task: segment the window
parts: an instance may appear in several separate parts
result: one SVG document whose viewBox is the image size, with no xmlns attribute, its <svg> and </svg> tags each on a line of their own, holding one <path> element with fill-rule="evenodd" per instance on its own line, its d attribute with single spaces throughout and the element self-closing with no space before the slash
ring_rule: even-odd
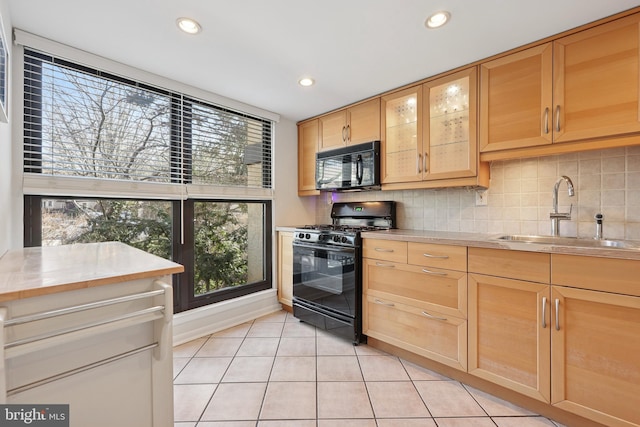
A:
<svg viewBox="0 0 640 427">
<path fill-rule="evenodd" d="M 272 121 L 219 106 L 191 96 L 82 65 L 32 49 L 24 48 L 24 154 L 25 246 L 51 245 L 116 240 L 183 264 L 186 272 L 174 277 L 176 312 L 261 290 L 271 288 L 271 159 Z"/>
</svg>

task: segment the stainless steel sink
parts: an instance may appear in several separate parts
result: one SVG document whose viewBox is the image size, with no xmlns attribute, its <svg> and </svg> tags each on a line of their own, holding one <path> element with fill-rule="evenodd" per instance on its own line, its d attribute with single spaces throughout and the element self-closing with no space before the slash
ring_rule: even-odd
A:
<svg viewBox="0 0 640 427">
<path fill-rule="evenodd" d="M 632 242 L 620 240 L 616 240 L 600 239 L 602 240 L 582 238 L 546 236 L 530 235 L 501 235 L 503 236 L 496 237 L 495 240 L 519 242 L 525 243 L 570 246 L 583 247 L 591 247 L 614 248 L 631 249 L 640 250 L 640 242 Z"/>
</svg>

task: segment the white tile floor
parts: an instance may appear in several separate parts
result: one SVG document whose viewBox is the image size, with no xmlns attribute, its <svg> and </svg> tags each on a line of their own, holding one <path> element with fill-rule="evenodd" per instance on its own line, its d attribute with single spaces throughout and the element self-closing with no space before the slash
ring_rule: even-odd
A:
<svg viewBox="0 0 640 427">
<path fill-rule="evenodd" d="M 560 425 L 502 400 L 400 359 L 364 345 L 354 347 L 350 342 L 300 322 L 287 312 L 283 311 L 174 347 L 174 390 L 176 427 L 451 427 L 554 427 Z"/>
</svg>

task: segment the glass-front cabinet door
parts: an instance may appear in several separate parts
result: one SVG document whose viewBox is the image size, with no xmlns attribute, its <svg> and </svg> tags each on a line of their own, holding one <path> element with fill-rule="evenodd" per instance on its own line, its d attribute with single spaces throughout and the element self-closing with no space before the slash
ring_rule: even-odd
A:
<svg viewBox="0 0 640 427">
<path fill-rule="evenodd" d="M 476 129 L 477 115 L 477 68 L 473 67 L 423 84 L 424 105 L 423 112 L 423 142 L 424 150 L 423 179 L 428 180 L 468 177 L 477 175 L 477 134 Z"/>
<path fill-rule="evenodd" d="M 382 97 L 382 146 L 381 179 L 383 184 L 404 183 L 425 181 L 418 186 L 437 186 L 438 184 L 425 182 L 432 181 L 476 177 L 478 168 L 477 157 L 477 67 L 472 67 L 432 81 L 387 95 Z M 460 181 L 446 181 L 452 183 Z"/>
<path fill-rule="evenodd" d="M 387 183 L 417 181 L 421 180 L 423 168 L 422 131 L 422 119 L 421 115 L 422 97 L 422 86 L 417 86 L 382 96 L 381 115 L 382 122 L 381 167 L 381 183 Z"/>
</svg>

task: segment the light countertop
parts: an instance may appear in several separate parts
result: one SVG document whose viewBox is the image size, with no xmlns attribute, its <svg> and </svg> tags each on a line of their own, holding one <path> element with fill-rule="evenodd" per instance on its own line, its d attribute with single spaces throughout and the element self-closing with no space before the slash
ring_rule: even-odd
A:
<svg viewBox="0 0 640 427">
<path fill-rule="evenodd" d="M 276 231 L 288 232 L 292 232 L 297 228 L 301 228 L 301 226 L 277 226 L 276 229 Z"/>
<path fill-rule="evenodd" d="M 431 243 L 513 250 L 591 256 L 622 259 L 640 260 L 640 247 L 633 249 L 602 247 L 580 246 L 580 239 L 576 239 L 575 244 L 568 245 L 560 244 L 526 243 L 528 242 L 498 240 L 499 234 L 468 233 L 401 229 L 393 229 L 385 231 L 369 231 L 361 233 L 362 239 L 380 239 L 417 242 L 422 243 Z"/>
<path fill-rule="evenodd" d="M 7 301 L 128 281 L 183 272 L 184 266 L 118 242 L 64 245 L 52 247 L 38 247 L 9 250 L 0 257 L 0 301 Z"/>
</svg>

